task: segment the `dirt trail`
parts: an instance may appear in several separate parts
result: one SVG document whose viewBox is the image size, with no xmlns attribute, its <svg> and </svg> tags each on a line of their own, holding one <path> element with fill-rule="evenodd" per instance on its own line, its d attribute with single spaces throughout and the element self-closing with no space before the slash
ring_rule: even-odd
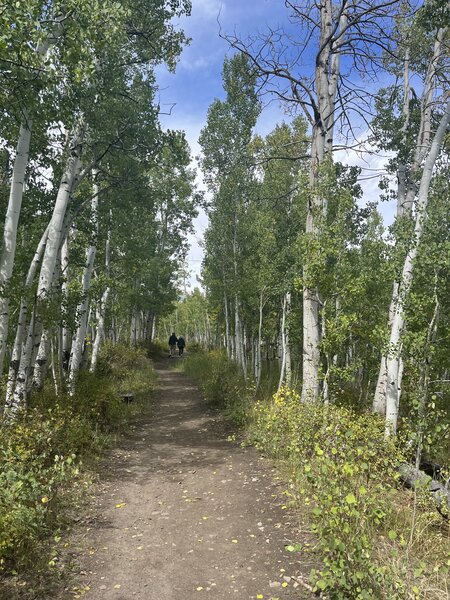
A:
<svg viewBox="0 0 450 600">
<path fill-rule="evenodd" d="M 91 507 L 91 519 L 79 537 L 81 554 L 75 557 L 80 569 L 73 584 L 61 598 L 83 597 L 89 600 L 130 600 L 136 598 L 148 600 L 253 599 L 305 599 L 314 597 L 295 577 L 301 577 L 295 555 L 285 550 L 285 545 L 301 541 L 295 527 L 295 517 L 282 507 L 286 499 L 271 467 L 256 451 L 227 440 L 227 428 L 221 418 L 205 409 L 198 390 L 183 374 L 168 370 L 167 365 L 158 365 L 157 369 L 162 382 L 155 416 L 138 427 L 104 463 L 100 485 Z M 305 578 L 310 565 L 302 564 Z"/>
</svg>

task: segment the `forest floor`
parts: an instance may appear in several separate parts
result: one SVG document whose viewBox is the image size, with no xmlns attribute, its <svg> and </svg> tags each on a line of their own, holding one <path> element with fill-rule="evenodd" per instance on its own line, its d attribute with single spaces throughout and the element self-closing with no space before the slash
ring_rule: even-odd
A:
<svg viewBox="0 0 450 600">
<path fill-rule="evenodd" d="M 185 375 L 170 368 L 174 360 L 156 364 L 160 385 L 152 416 L 148 414 L 103 462 L 100 478 L 84 517 L 70 537 L 70 551 L 77 566 L 69 585 L 59 598 L 64 599 L 84 597 L 88 600 L 130 600 L 136 598 L 148 600 L 238 599 L 310 599 L 314 597 L 306 582 L 314 558 L 287 551 L 285 545 L 308 542 L 309 533 L 300 531 L 298 515 L 285 506 L 287 497 L 272 465 L 252 448 L 242 447 L 231 434 L 230 425 L 217 413 L 207 409 L 199 391 Z"/>
</svg>

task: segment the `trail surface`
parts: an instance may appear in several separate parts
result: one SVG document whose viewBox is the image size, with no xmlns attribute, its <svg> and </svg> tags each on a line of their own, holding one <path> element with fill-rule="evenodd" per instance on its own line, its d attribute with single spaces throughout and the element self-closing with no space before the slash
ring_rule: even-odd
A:
<svg viewBox="0 0 450 600">
<path fill-rule="evenodd" d="M 305 599 L 314 597 L 303 584 L 296 554 L 286 552 L 285 545 L 302 541 L 295 525 L 296 519 L 285 506 L 286 497 L 273 469 L 254 449 L 241 447 L 228 439 L 230 433 L 222 419 L 206 409 L 199 391 L 186 376 L 162 364 L 157 366 L 161 383 L 155 415 L 138 426 L 111 455 L 104 464 L 99 486 L 90 508 L 90 516 L 78 533 L 75 558 L 79 568 L 73 583 L 61 598 L 83 597 L 87 600 L 130 600 L 136 598 L 148 600 L 255 599 Z M 303 577 L 306 578 L 310 565 L 302 563 Z"/>
</svg>

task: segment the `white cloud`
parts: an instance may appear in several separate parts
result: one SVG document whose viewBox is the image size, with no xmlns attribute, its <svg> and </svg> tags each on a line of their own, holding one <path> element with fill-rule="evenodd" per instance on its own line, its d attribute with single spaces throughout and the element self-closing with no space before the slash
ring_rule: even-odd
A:
<svg viewBox="0 0 450 600">
<path fill-rule="evenodd" d="M 379 202 L 381 191 L 378 184 L 381 178 L 387 175 L 386 165 L 391 156 L 389 153 L 381 152 L 367 141 L 368 131 L 355 141 L 358 149 L 346 149 L 335 152 L 334 159 L 350 166 L 357 166 L 361 168 L 361 174 L 359 178 L 359 182 L 363 191 L 363 195 L 361 203 L 365 205 L 369 202 Z M 378 209 L 382 216 L 386 226 L 388 226 L 393 222 L 395 215 L 395 209 L 394 202 L 383 202 L 379 204 Z"/>
<path fill-rule="evenodd" d="M 201 18 L 216 19 L 219 14 L 223 15 L 226 9 L 226 4 L 221 0 L 193 0 L 192 5 L 192 19 Z"/>
</svg>

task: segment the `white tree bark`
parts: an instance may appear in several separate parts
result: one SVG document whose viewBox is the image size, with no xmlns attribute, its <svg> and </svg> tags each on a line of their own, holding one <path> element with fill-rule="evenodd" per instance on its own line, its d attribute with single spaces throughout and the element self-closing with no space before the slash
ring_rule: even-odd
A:
<svg viewBox="0 0 450 600">
<path fill-rule="evenodd" d="M 233 357 L 232 346 L 231 340 L 230 329 L 229 315 L 228 306 L 228 302 L 226 294 L 224 294 L 224 307 L 225 325 L 225 329 L 227 356 L 230 361 Z"/>
<path fill-rule="evenodd" d="M 98 212 L 99 190 L 98 184 L 96 179 L 98 172 L 93 169 L 93 184 L 94 192 L 91 204 L 91 221 L 93 226 L 94 234 L 93 241 L 86 254 L 86 264 L 83 272 L 82 287 L 82 300 L 80 304 L 77 308 L 77 313 L 79 321 L 76 333 L 73 341 L 69 369 L 69 394 L 73 395 L 75 391 L 75 387 L 82 358 L 85 339 L 86 335 L 88 319 L 89 295 L 96 252 L 98 232 Z"/>
<path fill-rule="evenodd" d="M 98 360 L 98 356 L 101 345 L 101 343 L 105 336 L 105 320 L 106 308 L 108 300 L 110 293 L 110 287 L 108 286 L 104 291 L 101 298 L 96 332 L 95 339 L 93 346 L 91 362 L 90 368 L 90 372 L 94 372 L 96 368 Z"/>
<path fill-rule="evenodd" d="M 286 311 L 286 294 L 283 299 L 282 310 L 281 324 L 280 331 L 280 343 L 281 359 L 280 374 L 278 386 L 278 390 L 279 392 L 284 382 L 286 365 L 286 340 L 285 333 Z"/>
<path fill-rule="evenodd" d="M 246 365 L 244 349 L 242 325 L 240 317 L 240 304 L 238 296 L 236 294 L 234 303 L 235 313 L 235 339 L 236 357 L 236 361 L 239 367 L 245 376 L 246 374 Z"/>
<path fill-rule="evenodd" d="M 399 375 L 400 365 L 399 356 L 405 320 L 404 309 L 405 301 L 412 284 L 414 264 L 423 231 L 426 214 L 430 184 L 434 167 L 443 142 L 446 131 L 450 121 L 450 100 L 447 105 L 436 132 L 423 168 L 418 195 L 417 209 L 413 239 L 405 259 L 403 267 L 398 298 L 391 329 L 390 340 L 390 351 L 387 361 L 387 369 L 388 377 L 386 391 L 386 436 L 396 432 L 399 408 Z"/>
<path fill-rule="evenodd" d="M 14 407 L 12 403 L 17 374 L 19 367 L 22 350 L 26 329 L 26 324 L 29 305 L 28 294 L 34 280 L 37 271 L 38 265 L 42 258 L 47 240 L 48 232 L 48 227 L 47 227 L 39 243 L 29 268 L 24 286 L 24 294 L 20 303 L 18 322 L 8 375 L 5 408 L 5 413 L 13 413 L 17 412 L 17 407 Z"/>
<path fill-rule="evenodd" d="M 340 72 L 340 48 L 347 24 L 347 17 L 344 10 L 340 17 L 337 36 L 334 31 L 332 0 L 324 0 L 320 5 L 320 14 L 321 18 L 319 46 L 320 50 L 316 60 L 315 80 L 317 97 L 317 112 L 313 125 L 310 170 L 310 184 L 311 196 L 307 207 L 306 234 L 314 237 L 319 234 L 319 213 L 326 217 L 327 209 L 326 201 L 318 194 L 317 187 L 320 175 L 320 167 L 326 158 L 331 156 L 333 144 L 336 96 Z M 304 274 L 306 282 L 303 292 L 303 374 L 302 401 L 318 399 L 320 392 L 319 374 L 320 370 L 320 344 L 321 340 L 320 303 L 318 289 L 308 281 L 308 268 L 305 264 Z"/>
<path fill-rule="evenodd" d="M 50 345 L 49 334 L 48 330 L 44 329 L 42 333 L 38 351 L 36 359 L 33 370 L 33 387 L 39 390 L 43 387 L 48 365 L 47 358 Z"/>
<path fill-rule="evenodd" d="M 32 130 L 32 120 L 27 110 L 24 109 L 20 127 L 14 163 L 7 210 L 4 223 L 2 251 L 0 259 L 0 376 L 2 375 L 8 335 L 9 321 L 9 300 L 7 286 L 12 276 L 15 256 L 18 224 L 20 215 L 23 197 L 26 171 L 29 160 L 29 153 Z M 56 19 L 52 31 L 43 41 L 39 43 L 36 52 L 39 57 L 45 57 L 49 49 L 62 34 L 64 17 Z"/>
<path fill-rule="evenodd" d="M 62 303 L 67 305 L 68 295 L 69 260 L 69 240 L 70 236 L 68 233 L 64 238 L 61 248 L 61 278 L 62 276 L 61 291 Z M 60 359 L 63 375 L 68 369 L 68 365 L 70 356 L 71 340 L 71 333 L 65 320 L 64 320 L 62 324 L 60 352 Z M 63 312 L 64 315 L 65 310 Z"/>
<path fill-rule="evenodd" d="M 73 133 L 69 151 L 69 154 L 59 188 L 53 212 L 49 225 L 49 231 L 48 238 L 41 269 L 37 294 L 38 301 L 45 301 L 49 293 L 54 273 L 58 252 L 61 242 L 64 220 L 71 195 L 72 189 L 81 170 L 81 154 L 85 131 L 85 127 L 84 123 L 80 121 L 75 127 Z"/>
<path fill-rule="evenodd" d="M 255 371 L 256 389 L 258 389 L 261 381 L 262 367 L 262 358 L 261 354 L 262 340 L 263 312 L 264 305 L 263 300 L 263 289 L 260 293 L 259 304 L 259 314 L 258 333 L 258 337 L 256 343 Z"/>
<path fill-rule="evenodd" d="M 26 403 L 27 391 L 33 355 L 37 339 L 37 347 L 40 342 L 43 326 L 40 316 L 40 308 L 48 299 L 52 284 L 59 249 L 61 241 L 61 234 L 65 216 L 72 190 L 80 171 L 81 162 L 80 160 L 85 130 L 84 124 L 80 122 L 75 126 L 65 167 L 61 180 L 52 216 L 48 228 L 48 236 L 41 267 L 37 293 L 35 316 L 29 328 L 27 341 L 22 352 L 16 382 L 12 404 L 16 410 Z M 29 337 L 33 338 L 31 342 Z"/>
<path fill-rule="evenodd" d="M 402 213 L 411 214 L 415 197 L 417 192 L 417 186 L 416 182 L 421 166 L 426 155 L 430 144 L 432 125 L 432 117 L 433 95 L 438 64 L 443 52 L 443 40 L 448 28 L 441 28 L 438 31 L 433 50 L 433 54 L 428 66 L 426 77 L 424 83 L 424 89 L 421 100 L 421 121 L 410 175 L 407 182 L 407 189 Z"/>
<path fill-rule="evenodd" d="M 106 309 L 110 293 L 110 287 L 108 284 L 103 293 L 100 303 L 97 327 L 92 353 L 90 369 L 90 372 L 94 372 L 97 366 L 99 350 L 100 350 L 101 343 L 105 336 L 105 323 Z M 108 278 L 110 271 L 110 258 L 111 236 L 111 230 L 109 228 L 106 242 L 105 257 L 105 268 Z M 154 339 L 154 328 L 156 324 L 156 320 L 154 315 L 152 325 L 152 339 Z"/>
<path fill-rule="evenodd" d="M 437 65 L 442 53 L 442 45 L 445 29 L 440 29 L 436 39 L 432 58 L 429 64 L 424 84 L 424 89 L 421 101 L 421 120 L 412 163 L 408 177 L 406 165 L 401 161 L 398 168 L 397 209 L 397 218 L 406 216 L 412 218 L 414 200 L 417 191 L 416 180 L 424 159 L 429 148 L 431 133 L 431 110 Z M 381 415 L 386 415 L 386 394 L 388 378 L 388 353 L 383 353 L 380 363 L 380 367 L 373 401 L 372 410 Z M 403 119 L 402 134 L 402 145 L 406 144 L 406 136 L 410 118 L 409 102 L 411 93 L 409 68 L 410 64 L 410 55 L 408 47 L 405 54 L 404 71 L 404 92 L 402 114 Z M 397 307 L 400 282 L 394 281 L 393 290 L 389 311 L 389 326 L 391 329 Z M 403 373 L 402 366 L 398 372 Z M 403 360 L 399 355 L 399 361 Z"/>
<path fill-rule="evenodd" d="M 291 292 L 286 292 L 283 299 L 280 337 L 281 341 L 281 351 L 282 357 L 278 390 L 279 391 L 284 383 L 289 386 L 292 384 L 292 376 L 291 355 L 289 337 L 289 330 L 288 321 L 290 313 L 291 303 Z"/>
<path fill-rule="evenodd" d="M 285 381 L 287 386 L 291 386 L 292 382 L 292 366 L 291 351 L 290 342 L 289 327 L 289 323 L 291 308 L 291 293 L 290 291 L 286 293 L 285 298 L 286 309 L 285 314 L 284 334 L 285 356 Z"/>
<path fill-rule="evenodd" d="M 9 316 L 9 300 L 7 287 L 12 275 L 15 255 L 18 223 L 21 209 L 25 179 L 26 170 L 28 163 L 32 126 L 32 122 L 25 113 L 20 129 L 13 169 L 8 206 L 4 226 L 2 253 L 0 259 L 0 291 L 2 296 L 0 300 L 0 377 L 3 372 L 3 366 L 8 336 Z"/>
</svg>

